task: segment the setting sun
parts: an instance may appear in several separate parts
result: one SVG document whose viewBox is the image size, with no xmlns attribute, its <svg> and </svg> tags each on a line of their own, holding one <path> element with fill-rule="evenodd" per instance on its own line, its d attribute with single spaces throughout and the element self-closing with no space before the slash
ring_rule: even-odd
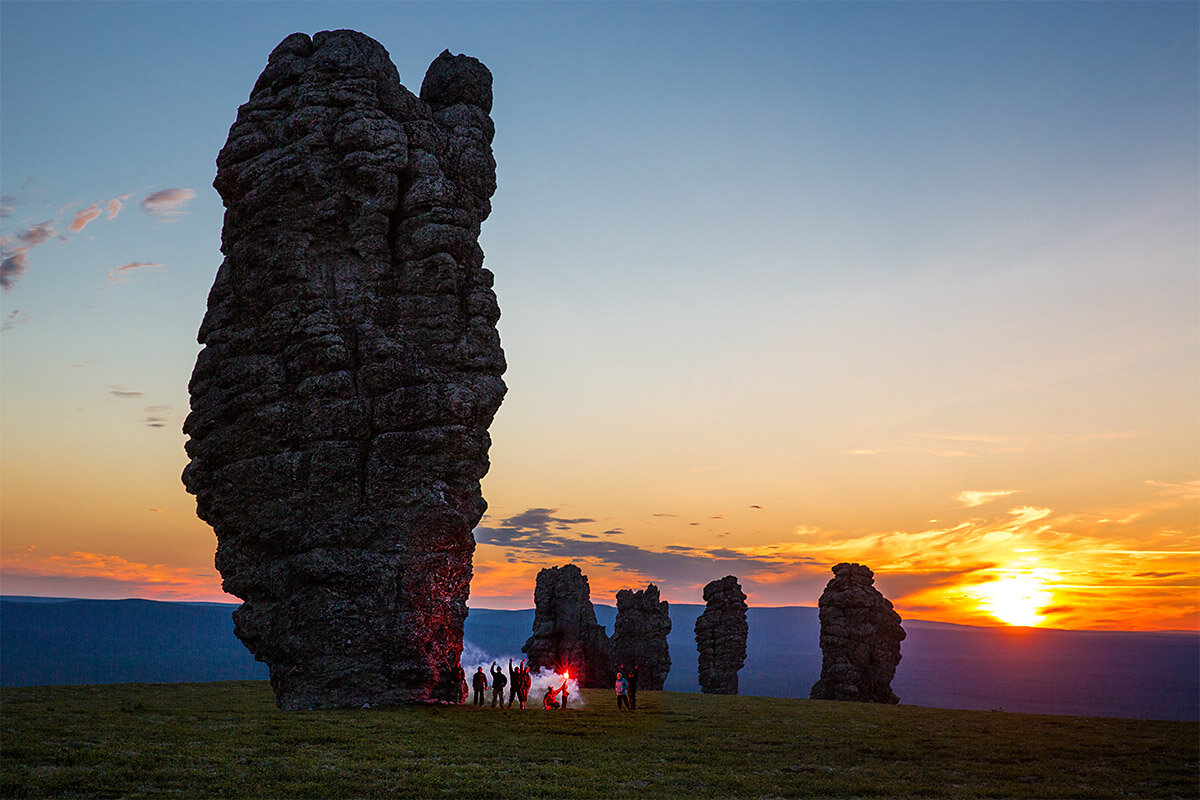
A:
<svg viewBox="0 0 1200 800">
<path fill-rule="evenodd" d="M 1053 597 L 1052 592 L 1048 589 L 1044 578 L 1036 574 L 1019 574 L 979 586 L 976 590 L 980 598 L 980 609 L 1001 621 L 1011 626 L 1037 626 L 1045 620 L 1040 611 L 1051 603 Z"/>
</svg>

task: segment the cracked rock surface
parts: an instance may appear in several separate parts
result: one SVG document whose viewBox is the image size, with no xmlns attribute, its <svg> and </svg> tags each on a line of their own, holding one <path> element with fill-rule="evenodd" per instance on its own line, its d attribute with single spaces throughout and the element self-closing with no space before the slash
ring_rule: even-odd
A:
<svg viewBox="0 0 1200 800">
<path fill-rule="evenodd" d="M 529 667 L 535 672 L 542 667 L 561 673 L 566 668 L 576 677 L 580 686 L 587 688 L 611 688 L 615 677 L 612 662 L 611 644 L 603 626 L 598 623 L 591 600 L 588 579 L 576 565 L 568 564 L 561 567 L 545 568 L 538 573 L 535 589 L 535 614 L 532 635 L 521 648 L 528 656 Z"/>
<path fill-rule="evenodd" d="M 819 601 L 820 645 L 822 652 L 822 668 L 820 678 L 811 689 L 810 698 L 894 704 L 900 702 L 889 686 L 901 657 L 901 643 L 906 635 L 899 616 L 890 602 L 873 586 L 875 574 L 867 567 L 859 564 L 841 563 L 833 567 L 834 578 L 829 581 Z"/>
<path fill-rule="evenodd" d="M 488 468 L 489 426 L 505 392 L 505 363 L 496 328 L 499 309 L 477 240 L 495 188 L 491 74 L 477 59 L 443 52 L 429 67 L 418 97 L 403 86 L 385 48 L 363 34 L 344 30 L 290 35 L 275 48 L 217 159 L 215 186 L 224 201 L 223 255 L 198 338 L 202 346 L 192 376 L 185 485 L 218 538 L 216 561 L 226 591 L 244 600 L 234 615 L 236 633 L 258 660 L 267 662 L 279 706 L 286 709 L 458 701 L 458 666 L 474 550 L 473 530 L 486 507 L 479 485 Z"/>
<path fill-rule="evenodd" d="M 661 691 L 670 670 L 671 663 L 667 638 L 671 630 L 668 601 L 660 600 L 659 588 L 652 583 L 644 590 L 621 589 L 616 596 L 616 615 L 611 643 L 617 668 L 638 668 L 639 690 Z"/>
<path fill-rule="evenodd" d="M 705 585 L 703 595 L 706 605 L 695 624 L 695 638 L 698 650 L 698 677 L 702 693 L 738 694 L 738 673 L 745 663 L 748 631 L 746 596 L 735 576 L 727 576 Z"/>
</svg>

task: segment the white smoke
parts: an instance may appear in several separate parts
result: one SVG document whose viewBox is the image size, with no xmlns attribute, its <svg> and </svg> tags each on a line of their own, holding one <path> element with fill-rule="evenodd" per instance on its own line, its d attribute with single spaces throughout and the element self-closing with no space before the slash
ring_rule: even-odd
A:
<svg viewBox="0 0 1200 800">
<path fill-rule="evenodd" d="M 468 685 L 471 685 L 472 676 L 480 666 L 488 677 L 489 685 L 487 696 L 490 701 L 492 676 L 490 671 L 493 661 L 509 678 L 508 665 L 510 657 L 515 669 L 525 657 L 504 655 L 497 657 L 491 655 L 470 641 L 464 640 L 462 653 L 460 662 L 466 674 Z M 544 695 L 549 688 L 559 689 L 564 682 L 564 675 L 543 667 L 535 673 L 531 673 L 531 684 L 527 706 L 532 709 L 542 709 Z M 579 708 L 585 705 L 576 676 L 568 676 L 566 680 L 568 696 L 568 707 Z M 505 686 L 504 695 L 507 701 L 511 686 Z"/>
</svg>

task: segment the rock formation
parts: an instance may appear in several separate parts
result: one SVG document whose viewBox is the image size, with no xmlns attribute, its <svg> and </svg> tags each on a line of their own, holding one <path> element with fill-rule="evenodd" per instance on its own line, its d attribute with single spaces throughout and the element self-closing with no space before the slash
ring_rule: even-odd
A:
<svg viewBox="0 0 1200 800">
<path fill-rule="evenodd" d="M 486 507 L 479 486 L 488 468 L 489 425 L 504 395 L 504 359 L 495 325 L 500 313 L 477 239 L 495 188 L 491 74 L 477 59 L 443 52 L 430 66 L 418 97 L 405 88 L 384 47 L 354 30 L 290 35 L 277 46 L 230 130 L 214 183 L 224 202 L 223 254 L 198 338 L 202 345 L 193 374 L 184 483 L 217 536 L 216 562 L 226 591 L 245 601 L 234 615 L 238 637 L 268 668 L 282 709 L 458 701 L 456 678 L 474 551 L 473 529 Z"/>
<path fill-rule="evenodd" d="M 638 690 L 661 691 L 671 666 L 667 638 L 671 628 L 668 601 L 661 601 L 658 587 L 651 582 L 645 590 L 633 591 L 625 588 L 616 594 L 617 612 L 611 641 L 615 664 L 618 670 L 623 667 L 638 669 Z"/>
<path fill-rule="evenodd" d="M 604 628 L 597 621 L 591 600 L 588 579 L 575 564 L 542 569 L 537 576 L 534 598 L 535 612 L 532 635 L 520 649 L 527 654 L 529 667 L 534 671 L 544 667 L 559 672 L 566 668 L 577 678 L 580 686 L 590 688 L 611 688 L 615 675 L 612 665 L 611 646 Z"/>
<path fill-rule="evenodd" d="M 820 645 L 822 652 L 822 668 L 820 678 L 811 689 L 810 698 L 888 703 L 900 702 L 889 686 L 901 657 L 900 644 L 905 637 L 900 618 L 889 601 L 873 586 L 874 574 L 868 567 L 859 564 L 841 563 L 833 567 L 834 578 L 829 581 L 819 601 Z"/>
<path fill-rule="evenodd" d="M 705 585 L 703 596 L 707 606 L 695 622 L 695 635 L 699 658 L 699 681 L 702 693 L 738 694 L 738 672 L 745 662 L 748 631 L 746 598 L 735 576 L 727 576 Z"/>
</svg>

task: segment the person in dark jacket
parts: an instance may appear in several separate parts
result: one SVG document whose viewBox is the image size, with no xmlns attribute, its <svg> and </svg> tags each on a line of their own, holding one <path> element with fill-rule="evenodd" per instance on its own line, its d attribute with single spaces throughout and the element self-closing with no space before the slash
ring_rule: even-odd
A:
<svg viewBox="0 0 1200 800">
<path fill-rule="evenodd" d="M 520 707 L 524 709 L 525 705 L 524 700 L 521 696 L 523 686 L 522 675 L 523 666 L 525 662 L 522 659 L 521 666 L 514 668 L 512 659 L 510 657 L 509 664 L 509 690 L 508 707 L 511 707 L 515 699 L 520 699 Z"/>
<path fill-rule="evenodd" d="M 630 710 L 636 709 L 636 700 L 638 673 L 638 667 L 635 665 L 632 669 L 627 672 L 625 677 L 627 682 L 628 702 Z"/>
<path fill-rule="evenodd" d="M 504 709 L 504 700 L 503 693 L 507 680 L 502 669 L 497 666 L 496 662 L 493 662 L 490 670 L 493 678 L 492 686 L 493 684 L 492 708 L 496 707 L 498 702 L 500 708 Z"/>
<path fill-rule="evenodd" d="M 484 706 L 485 691 L 488 686 L 487 678 L 483 671 L 483 667 L 479 666 L 473 677 L 474 698 L 473 705 Z"/>
<path fill-rule="evenodd" d="M 459 704 L 465 704 L 469 693 L 468 683 L 467 685 L 465 670 L 460 663 L 457 668 L 456 675 L 460 685 Z"/>
</svg>

